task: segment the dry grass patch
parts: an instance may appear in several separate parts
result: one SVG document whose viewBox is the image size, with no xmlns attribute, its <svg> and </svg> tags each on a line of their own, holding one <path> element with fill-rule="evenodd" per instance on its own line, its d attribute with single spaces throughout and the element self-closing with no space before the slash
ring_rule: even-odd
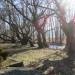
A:
<svg viewBox="0 0 75 75">
<path fill-rule="evenodd" d="M 16 44 L 4 43 L 0 43 L 0 49 L 6 49 L 11 47 L 15 45 Z"/>
<path fill-rule="evenodd" d="M 23 61 L 25 65 L 26 65 L 32 62 L 38 62 L 43 59 L 57 60 L 60 60 L 66 57 L 67 57 L 66 53 L 62 51 L 57 50 L 53 50 L 49 49 L 46 48 L 46 49 L 32 50 L 31 50 L 17 54 L 13 55 L 13 58 L 19 61 Z"/>
</svg>

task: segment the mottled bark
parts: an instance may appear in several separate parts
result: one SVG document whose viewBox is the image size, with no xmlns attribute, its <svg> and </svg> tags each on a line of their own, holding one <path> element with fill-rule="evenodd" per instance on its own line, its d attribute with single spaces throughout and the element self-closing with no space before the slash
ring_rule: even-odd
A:
<svg viewBox="0 0 75 75">
<path fill-rule="evenodd" d="M 41 34 L 39 32 L 37 35 L 38 44 L 39 48 L 43 48 L 43 42 L 42 44 Z"/>
<path fill-rule="evenodd" d="M 42 35 L 43 43 L 44 47 L 48 47 L 48 43 L 47 45 L 45 33 L 42 33 Z"/>
<path fill-rule="evenodd" d="M 37 38 L 38 40 L 38 44 L 39 48 L 43 48 L 48 47 L 46 40 L 45 33 L 38 33 Z"/>
</svg>

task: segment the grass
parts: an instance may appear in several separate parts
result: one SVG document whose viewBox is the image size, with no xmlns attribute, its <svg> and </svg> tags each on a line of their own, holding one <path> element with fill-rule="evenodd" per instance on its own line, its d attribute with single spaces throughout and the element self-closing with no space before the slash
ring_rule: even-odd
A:
<svg viewBox="0 0 75 75">
<path fill-rule="evenodd" d="M 28 48 L 28 52 L 26 49 L 25 48 L 27 47 L 23 46 L 19 48 L 18 47 L 14 48 L 11 48 L 15 50 L 17 49 L 21 49 L 19 50 L 24 49 L 26 50 L 22 51 L 24 52 L 20 52 L 18 53 L 13 55 L 12 58 L 18 61 L 22 61 L 21 62 L 23 61 L 24 65 L 27 65 L 31 63 L 32 62 L 37 62 L 35 63 L 41 62 L 41 61 L 46 59 L 53 60 L 60 60 L 68 56 L 66 54 L 64 51 L 60 50 L 53 50 L 48 48 L 40 49 L 35 49 L 33 50 L 32 48 Z M 0 44 L 0 48 L 1 50 L 4 49 L 9 48 L 7 49 L 12 50 L 10 48 L 15 45 L 13 44 Z M 12 61 L 9 59 L 7 59 L 7 60 L 3 62 L 3 66 L 5 66 L 9 65 L 14 61 Z"/>
<path fill-rule="evenodd" d="M 14 58 L 19 61 L 24 61 L 22 62 L 26 65 L 32 62 L 40 62 L 38 61 L 46 59 L 53 60 L 60 60 L 66 57 L 67 57 L 66 53 L 62 51 L 56 50 L 57 51 L 53 50 L 46 48 L 46 49 L 32 50 L 24 52 L 17 54 L 13 55 L 13 59 Z"/>
<path fill-rule="evenodd" d="M 11 47 L 15 45 L 14 44 L 6 43 L 0 43 L 0 49 L 6 49 Z"/>
</svg>

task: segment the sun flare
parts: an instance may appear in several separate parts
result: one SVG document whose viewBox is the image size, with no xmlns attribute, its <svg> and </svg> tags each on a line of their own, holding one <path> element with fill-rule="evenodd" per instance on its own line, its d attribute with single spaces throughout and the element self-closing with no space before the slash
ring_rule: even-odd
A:
<svg viewBox="0 0 75 75">
<path fill-rule="evenodd" d="M 62 3 L 69 8 L 75 9 L 75 0 L 62 0 Z"/>
</svg>

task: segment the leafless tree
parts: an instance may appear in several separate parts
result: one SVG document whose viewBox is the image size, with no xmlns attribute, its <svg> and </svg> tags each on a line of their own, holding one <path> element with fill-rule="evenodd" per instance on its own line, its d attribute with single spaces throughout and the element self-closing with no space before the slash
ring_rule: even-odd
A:
<svg viewBox="0 0 75 75">
<path fill-rule="evenodd" d="M 74 19 L 73 19 L 68 23 L 67 23 L 65 15 L 65 12 L 63 8 L 62 10 L 62 8 L 58 2 L 57 0 L 54 0 L 58 10 L 60 14 L 57 14 L 59 18 L 59 21 L 61 25 L 61 27 L 65 34 L 67 38 L 66 41 L 67 42 L 66 46 L 68 50 L 67 55 L 68 53 L 68 59 L 67 63 L 69 67 L 73 69 L 74 67 L 74 66 L 75 58 L 74 60 L 75 54 L 75 45 L 74 47 L 75 43 L 75 36 L 74 38 L 75 32 L 75 21 L 74 23 L 75 16 Z M 74 72 L 74 71 L 73 70 L 73 72 Z"/>
</svg>

